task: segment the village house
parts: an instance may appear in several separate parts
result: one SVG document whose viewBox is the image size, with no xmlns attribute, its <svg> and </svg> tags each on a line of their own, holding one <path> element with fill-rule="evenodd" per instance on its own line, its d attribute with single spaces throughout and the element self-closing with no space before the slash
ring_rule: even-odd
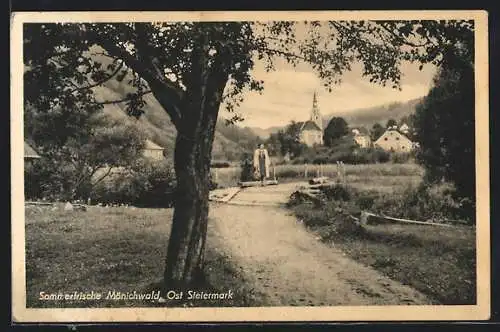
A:
<svg viewBox="0 0 500 332">
<path fill-rule="evenodd" d="M 381 148 L 386 151 L 391 152 L 397 152 L 399 153 L 410 152 L 413 150 L 414 146 L 413 142 L 404 135 L 398 131 L 393 129 L 389 129 L 381 135 L 381 137 L 374 142 L 374 145 Z"/>
<path fill-rule="evenodd" d="M 300 142 L 305 144 L 311 147 L 315 145 L 323 145 L 323 128 L 322 119 L 317 102 L 317 97 L 315 91 L 313 98 L 313 105 L 310 120 L 303 122 L 299 123 L 301 127 L 300 128 L 299 138 Z"/>
<path fill-rule="evenodd" d="M 36 160 L 41 159 L 41 156 L 36 152 L 32 146 L 25 141 L 24 142 L 24 160 L 25 182 L 25 197 L 27 198 L 32 197 L 32 183 L 31 172 L 34 166 L 33 162 Z"/>
<path fill-rule="evenodd" d="M 404 134 L 406 135 L 408 134 L 410 130 L 409 126 L 405 123 L 404 123 L 399 127 L 399 131 Z"/>
<path fill-rule="evenodd" d="M 358 146 L 362 148 L 367 148 L 371 147 L 372 143 L 370 136 L 365 134 L 357 134 L 359 135 L 354 135 L 353 139 Z"/>
<path fill-rule="evenodd" d="M 151 141 L 151 140 L 147 139 L 143 150 L 143 155 L 147 158 L 154 160 L 162 160 L 164 157 L 164 148 L 158 145 Z"/>
<path fill-rule="evenodd" d="M 370 136 L 368 134 L 364 133 L 357 129 L 352 129 L 353 139 L 358 146 L 362 148 L 367 148 L 371 147 L 372 143 Z"/>
<path fill-rule="evenodd" d="M 34 160 L 40 159 L 41 158 L 39 154 L 26 142 L 24 142 L 24 156 L 25 168 L 27 167 L 31 167 Z"/>
</svg>

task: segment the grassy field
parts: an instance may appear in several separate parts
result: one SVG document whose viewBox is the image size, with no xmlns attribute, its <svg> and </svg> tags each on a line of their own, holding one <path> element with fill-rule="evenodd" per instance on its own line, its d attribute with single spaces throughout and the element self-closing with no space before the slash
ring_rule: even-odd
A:
<svg viewBox="0 0 500 332">
<path fill-rule="evenodd" d="M 142 300 L 90 300 L 78 301 L 64 300 L 60 301 L 40 300 L 40 292 L 52 293 L 99 292 L 105 294 L 109 291 L 147 293 L 157 289 L 162 277 L 166 247 L 170 229 L 172 213 L 172 209 L 149 209 L 105 208 L 93 207 L 86 211 L 52 211 L 48 208 L 28 206 L 26 210 L 26 261 L 27 307 L 142 307 L 156 305 L 150 301 Z M 235 293 L 233 301 L 209 301 L 193 303 L 167 303 L 166 306 L 247 306 L 258 305 L 257 298 L 250 289 L 246 289 L 245 283 L 225 258 L 212 249 L 218 247 L 213 243 L 214 231 L 209 225 L 208 246 L 206 256 L 206 285 L 202 286 L 203 290 L 221 292 L 230 289 Z"/>
<path fill-rule="evenodd" d="M 358 200 L 352 199 L 345 202 L 330 200 L 321 208 L 313 209 L 310 204 L 302 203 L 292 207 L 296 216 L 325 243 L 341 249 L 350 257 L 377 270 L 392 279 L 411 286 L 430 297 L 437 304 L 474 304 L 476 300 L 475 294 L 476 290 L 475 275 L 476 270 L 475 251 L 476 236 L 473 227 L 443 228 L 432 226 L 402 224 L 368 225 L 353 229 L 348 227 L 344 229 L 345 224 L 353 224 L 346 216 L 339 213 L 338 207 L 342 206 L 346 210 L 352 209 L 357 210 L 362 209 Z M 376 211 L 396 216 L 399 212 L 404 213 L 409 211 L 393 211 L 396 206 L 403 206 L 398 198 L 403 200 L 405 189 L 416 188 L 422 179 L 423 171 L 417 164 L 379 164 L 377 165 L 346 165 L 346 184 L 361 194 L 376 194 L 379 203 L 392 199 L 397 201 L 391 203 L 392 211 Z M 439 209 L 441 196 L 435 195 L 429 205 Z M 425 211 L 426 216 L 419 216 L 425 221 L 432 211 Z"/>
<path fill-rule="evenodd" d="M 384 164 L 379 164 L 345 165 L 346 182 L 352 186 L 365 189 L 390 190 L 397 190 L 405 187 L 408 185 L 417 185 L 421 180 L 423 174 L 423 170 L 421 166 L 414 164 L 396 164 L 386 163 Z M 306 180 L 317 175 L 320 169 L 320 165 L 307 165 L 307 178 L 306 176 L 306 165 L 278 165 L 271 169 L 271 178 L 274 171 L 279 182 Z M 224 187 L 237 186 L 241 172 L 240 167 L 230 167 L 228 168 L 212 169 L 212 175 L 219 186 Z M 328 164 L 322 166 L 322 175 L 333 178 L 337 178 L 337 171 L 338 169 L 336 164 Z"/>
<path fill-rule="evenodd" d="M 392 279 L 411 286 L 430 297 L 437 304 L 474 304 L 476 300 L 475 294 L 476 290 L 475 275 L 476 270 L 475 249 L 476 238 L 474 228 L 465 226 L 452 228 L 422 225 L 396 224 L 374 225 L 366 225 L 361 228 L 348 226 L 353 224 L 347 217 L 338 213 L 337 205 L 332 202 L 319 209 L 312 209 L 311 205 L 303 203 L 292 207 L 295 214 L 311 232 L 315 233 L 323 242 L 341 249 L 350 257 L 364 264 L 372 267 Z"/>
</svg>

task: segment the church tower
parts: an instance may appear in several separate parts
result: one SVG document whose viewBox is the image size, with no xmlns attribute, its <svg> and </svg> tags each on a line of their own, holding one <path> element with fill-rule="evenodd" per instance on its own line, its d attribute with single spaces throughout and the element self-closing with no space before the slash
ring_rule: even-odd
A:
<svg viewBox="0 0 500 332">
<path fill-rule="evenodd" d="M 317 101 L 317 97 L 316 92 L 315 90 L 313 97 L 313 103 L 311 115 L 311 121 L 312 121 L 317 124 L 321 131 L 323 131 L 323 123 L 322 116 L 321 116 Z"/>
</svg>

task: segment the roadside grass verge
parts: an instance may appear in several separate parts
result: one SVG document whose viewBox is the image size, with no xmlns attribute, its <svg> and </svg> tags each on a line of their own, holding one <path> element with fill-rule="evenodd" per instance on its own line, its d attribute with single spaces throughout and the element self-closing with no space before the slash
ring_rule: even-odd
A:
<svg viewBox="0 0 500 332">
<path fill-rule="evenodd" d="M 330 203 L 320 209 L 315 209 L 309 204 L 301 203 L 290 208 L 311 232 L 315 233 L 323 242 L 341 249 L 351 258 L 361 263 L 372 267 L 392 279 L 415 288 L 425 294 L 437 304 L 476 304 L 476 268 L 475 233 L 473 228 L 467 227 L 446 228 L 437 226 L 396 224 L 372 225 L 366 225 L 361 228 L 345 228 L 345 224 L 352 224 L 352 221 L 346 220 L 346 216 L 339 213 L 338 204 Z"/>
<path fill-rule="evenodd" d="M 85 211 L 62 211 L 62 205 L 58 211 L 32 206 L 25 208 L 27 307 L 35 308 L 50 307 L 151 307 L 159 304 L 144 300 L 54 300 L 40 300 L 40 292 L 52 293 L 101 292 L 104 298 L 109 291 L 147 293 L 157 290 L 162 278 L 166 246 L 171 228 L 172 209 L 154 209 L 106 208 L 92 207 Z M 233 300 L 217 300 L 169 302 L 161 306 L 247 306 L 258 305 L 258 298 L 245 283 L 226 257 L 219 254 L 213 240 L 215 230 L 209 226 L 206 257 L 205 280 L 196 290 L 214 293 L 233 291 Z"/>
</svg>

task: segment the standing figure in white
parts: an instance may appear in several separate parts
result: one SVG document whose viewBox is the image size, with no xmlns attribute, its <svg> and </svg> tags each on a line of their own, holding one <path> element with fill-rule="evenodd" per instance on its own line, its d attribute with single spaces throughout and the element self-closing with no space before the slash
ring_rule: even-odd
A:
<svg viewBox="0 0 500 332">
<path fill-rule="evenodd" d="M 265 182 L 264 182 L 266 178 L 269 178 L 270 158 L 267 149 L 265 149 L 264 144 L 260 144 L 258 148 L 254 152 L 253 164 L 256 177 L 261 181 L 261 185 L 264 186 Z"/>
</svg>

